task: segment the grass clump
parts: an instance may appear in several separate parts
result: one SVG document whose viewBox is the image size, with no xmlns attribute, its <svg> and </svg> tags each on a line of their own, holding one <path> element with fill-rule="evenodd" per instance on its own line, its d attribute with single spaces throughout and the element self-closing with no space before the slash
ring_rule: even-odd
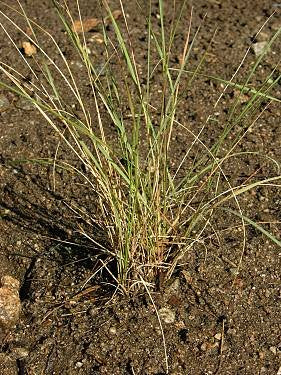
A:
<svg viewBox="0 0 281 375">
<path fill-rule="evenodd" d="M 122 0 L 118 11 L 111 9 L 107 1 L 102 1 L 101 8 L 106 15 L 98 21 L 104 42 L 102 66 L 97 64 L 90 53 L 78 1 L 76 9 L 82 32 L 78 33 L 73 27 L 75 21 L 66 1 L 53 3 L 66 33 L 80 58 L 81 64 L 81 76 L 75 76 L 74 70 L 54 36 L 29 18 L 20 4 L 18 10 L 6 7 L 26 22 L 29 32 L 14 23 L 11 15 L 0 13 L 9 26 L 1 26 L 18 52 L 29 71 L 30 81 L 25 85 L 24 75 L 12 66 L 2 62 L 0 68 L 4 76 L 1 85 L 30 101 L 52 128 L 57 132 L 69 151 L 75 155 L 82 168 L 68 162 L 56 160 L 55 165 L 79 174 L 97 195 L 98 215 L 91 219 L 106 232 L 107 244 L 100 244 L 100 248 L 117 263 L 117 274 L 113 275 L 123 290 L 127 291 L 139 284 L 153 285 L 157 276 L 162 272 L 168 279 L 187 251 L 203 238 L 205 232 L 212 228 L 212 218 L 216 209 L 227 208 L 232 199 L 236 205 L 235 215 L 241 217 L 242 223 L 256 224 L 244 216 L 240 208 L 238 196 L 258 186 L 276 185 L 281 174 L 257 182 L 231 186 L 224 168 L 231 158 L 242 157 L 235 149 L 260 117 L 260 102 L 278 100 L 270 93 L 281 77 L 270 74 L 258 88 L 251 86 L 250 82 L 267 51 L 260 56 L 252 68 L 244 84 L 234 82 L 235 74 L 230 81 L 219 79 L 226 87 L 234 87 L 242 95 L 247 93 L 250 98 L 247 104 L 240 110 L 238 97 L 231 108 L 228 120 L 214 143 L 208 147 L 202 136 L 206 127 L 213 119 L 210 115 L 198 131 L 194 131 L 178 119 L 177 112 L 182 103 L 182 92 L 195 85 L 206 55 L 206 50 L 197 66 L 191 71 L 187 67 L 199 29 L 191 36 L 192 13 L 182 49 L 181 60 L 173 64 L 171 57 L 174 40 L 185 4 L 174 13 L 169 31 L 165 25 L 164 1 L 158 0 L 159 25 L 155 26 L 152 21 L 152 4 L 148 2 L 146 24 L 146 66 L 139 66 L 136 49 L 133 45 Z M 13 25 L 39 52 L 30 59 L 23 54 L 8 31 Z M 189 142 L 183 157 L 174 165 L 173 145 L 174 136 L 179 129 L 186 131 Z M 51 42 L 57 57 L 45 51 L 40 40 L 41 36 Z M 81 81 L 87 79 L 87 96 L 82 94 Z M 186 170 L 186 164 L 195 149 L 197 155 Z M 238 123 L 240 128 L 230 143 L 228 136 L 233 133 Z M 65 101 L 65 89 L 71 99 L 72 107 Z M 280 245 L 280 241 L 263 229 L 264 233 Z M 155 93 L 155 79 L 161 89 Z M 278 36 L 279 31 L 269 43 L 269 48 Z M 80 110 L 81 116 L 77 117 L 73 108 Z M 109 123 L 113 129 L 114 137 L 109 131 Z M 107 31 L 110 23 L 113 32 Z M 40 160 L 49 164 L 52 160 Z M 243 247 L 245 243 L 245 224 L 244 233 Z"/>
</svg>

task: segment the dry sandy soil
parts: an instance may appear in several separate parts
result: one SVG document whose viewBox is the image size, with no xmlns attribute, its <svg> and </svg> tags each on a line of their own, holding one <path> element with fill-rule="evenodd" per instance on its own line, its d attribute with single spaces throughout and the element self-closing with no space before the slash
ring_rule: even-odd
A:
<svg viewBox="0 0 281 375">
<path fill-rule="evenodd" d="M 98 263 L 96 249 L 76 232 L 79 225 L 94 230 L 69 210 L 65 203 L 78 205 L 93 215 L 95 211 L 95 198 L 87 186 L 80 186 L 79 180 L 64 173 L 57 173 L 57 191 L 53 191 L 52 169 L 32 164 L 12 164 L 13 160 L 23 158 L 54 157 L 59 139 L 31 106 L 7 91 L 1 90 L 1 100 L 8 99 L 9 105 L 0 112 L 0 276 L 10 275 L 19 280 L 22 311 L 17 325 L 0 335 L 0 375 L 27 374 L 31 375 L 52 374 L 128 374 L 164 375 L 166 369 L 163 340 L 153 305 L 146 293 L 133 297 L 116 296 L 111 300 L 112 291 L 103 276 L 98 275 L 83 286 L 93 273 Z M 176 314 L 170 323 L 163 323 L 169 369 L 169 374 L 180 375 L 215 374 L 268 375 L 281 374 L 280 249 L 254 228 L 247 227 L 247 241 L 239 274 L 235 274 L 241 254 L 241 227 L 234 227 L 240 222 L 232 218 L 219 216 L 215 221 L 220 241 L 213 237 L 195 246 L 185 259 L 185 267 L 176 271 L 169 283 L 152 294 L 157 309 L 166 308 Z M 193 6 L 192 34 L 205 17 L 191 60 L 191 65 L 196 63 L 216 32 L 203 70 L 206 74 L 230 79 L 262 24 L 276 11 L 263 30 L 258 41 L 268 40 L 281 25 L 278 5 L 273 1 L 189 0 L 173 46 L 176 66 L 188 27 L 191 6 Z M 281 135 L 280 104 L 272 103 L 264 111 L 241 145 L 238 151 L 258 151 L 261 155 L 242 158 L 230 164 L 227 172 L 232 184 L 240 183 L 252 175 L 258 180 L 276 174 L 276 166 L 263 157 L 267 155 L 281 163 Z M 199 128 L 207 115 L 214 112 L 214 104 L 222 89 L 220 83 L 201 77 L 188 91 L 178 114 L 180 119 L 195 129 Z M 255 221 L 264 223 L 264 227 L 280 237 L 281 205 L 280 188 L 259 188 L 240 199 L 245 213 Z M 52 32 L 75 70 L 79 73 L 79 61 L 69 47 L 69 42 L 49 0 L 22 0 L 21 3 L 29 16 Z M 133 42 L 139 54 L 138 64 L 145 63 L 145 37 L 143 15 L 133 1 L 124 1 Z M 18 54 L 1 30 L 0 59 L 24 70 Z M 257 85 L 267 72 L 273 69 L 281 55 L 280 40 L 272 48 L 272 52 L 263 61 L 255 76 Z M 95 0 L 80 0 L 82 17 L 100 17 L 99 8 Z M 220 125 L 229 111 L 229 103 L 235 93 L 232 89 L 220 105 Z M 206 145 L 211 143 L 221 129 L 216 121 L 204 133 Z M 179 133 L 174 151 L 175 160 L 180 159 L 186 148 L 184 136 Z M 91 47 L 98 61 L 102 61 L 103 46 L 93 41 Z M 247 58 L 247 66 L 251 67 L 257 59 L 252 48 Z M 23 42 L 22 34 L 10 30 L 17 45 Z M 153 1 L 153 23 L 157 25 L 157 2 Z M 166 0 L 165 5 L 168 16 L 172 1 Z M 0 22 L 9 30 L 8 22 L 1 16 Z M 273 94 L 280 98 L 280 83 Z M 47 41 L 44 47 L 52 54 L 52 48 Z M 112 1 L 112 9 L 119 9 L 119 3 Z M 99 30 L 86 33 L 88 40 Z M 21 24 L 20 17 L 14 14 L 13 19 Z M 0 10 L 7 13 L 7 9 L 1 2 Z M 72 1 L 74 16 L 76 2 Z M 62 146 L 60 157 L 65 153 Z"/>
</svg>

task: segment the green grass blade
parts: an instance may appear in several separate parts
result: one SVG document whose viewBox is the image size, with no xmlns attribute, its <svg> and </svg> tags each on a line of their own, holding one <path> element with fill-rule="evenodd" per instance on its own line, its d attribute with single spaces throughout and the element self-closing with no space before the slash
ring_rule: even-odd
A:
<svg viewBox="0 0 281 375">
<path fill-rule="evenodd" d="M 224 210 L 233 214 L 241 218 L 246 222 L 253 226 L 256 229 L 262 233 L 272 241 L 280 247 L 281 247 L 281 240 L 277 239 L 273 234 L 269 232 L 260 225 L 255 222 L 246 216 L 239 213 L 230 209 L 224 209 Z"/>
</svg>

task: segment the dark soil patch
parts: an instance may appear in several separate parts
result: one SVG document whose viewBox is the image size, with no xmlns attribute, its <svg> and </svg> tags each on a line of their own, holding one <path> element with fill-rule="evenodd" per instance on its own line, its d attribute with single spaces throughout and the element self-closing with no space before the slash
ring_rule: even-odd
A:
<svg viewBox="0 0 281 375">
<path fill-rule="evenodd" d="M 1 188 L 0 205 L 0 275 L 12 275 L 21 281 L 20 295 L 23 308 L 20 323 L 8 333 L 1 334 L 0 373 L 4 375 L 25 374 L 33 375 L 46 374 L 164 374 L 166 370 L 163 338 L 155 309 L 149 297 L 146 293 L 131 299 L 112 294 L 111 280 L 94 273 L 98 266 L 96 247 L 77 233 L 78 224 L 97 238 L 103 235 L 68 209 L 64 202 L 74 203 L 91 214 L 95 214 L 95 198 L 89 189 L 80 185 L 80 181 L 61 173 L 57 174 L 57 189 L 53 193 L 52 170 L 29 164 L 12 165 L 10 161 L 18 158 L 53 157 L 58 143 L 57 137 L 39 115 L 12 94 L 1 92 L 11 103 L 10 107 L 0 114 L 0 184 Z M 248 228 L 246 248 L 243 256 L 239 275 L 234 274 L 241 256 L 241 229 L 232 217 L 217 217 L 218 237 L 211 236 L 202 243 L 198 243 L 185 257 L 183 266 L 178 269 L 170 282 L 152 295 L 157 311 L 165 307 L 176 315 L 173 323 L 162 323 L 170 373 L 175 375 L 200 374 L 279 374 L 281 346 L 280 325 L 280 249 L 252 228 Z M 208 58 L 206 73 L 229 79 L 239 65 L 257 30 L 274 11 L 274 3 L 269 1 L 199 1 L 188 1 L 185 21 L 175 39 L 175 60 L 181 53 L 191 8 L 193 4 L 193 33 L 207 13 L 191 62 L 196 65 L 203 49 L 208 46 L 216 28 L 217 33 Z M 258 151 L 281 162 L 281 141 L 280 106 L 272 104 L 263 114 L 252 131 L 246 137 L 239 151 Z M 207 79 L 200 79 L 190 88 L 178 114 L 178 118 L 198 128 L 211 112 L 222 86 Z M 281 189 L 261 188 L 242 197 L 241 203 L 245 212 L 256 221 L 265 222 L 265 228 L 280 236 Z M 54 32 L 69 59 L 74 58 L 69 50 L 67 39 L 49 1 L 21 1 L 29 16 Z M 256 178 L 267 178 L 276 173 L 272 164 L 257 156 L 229 161 L 228 177 L 235 186 L 254 172 Z M 144 35 L 142 16 L 133 1 L 126 1 L 125 5 L 134 40 L 141 52 Z M 257 83 L 275 65 L 281 52 L 279 42 L 274 47 L 275 55 L 266 58 L 256 77 Z M 1 59 L 11 63 L 18 60 L 10 42 L 1 34 Z M 80 0 L 82 14 L 86 17 L 99 17 L 98 7 L 95 1 Z M 186 148 L 185 137 L 179 129 L 175 142 L 175 160 L 180 159 Z M 280 27 L 280 14 L 276 13 L 265 28 L 263 37 L 268 38 Z M 206 129 L 206 144 L 210 144 L 221 129 Z M 221 103 L 220 116 L 222 121 L 228 112 L 228 98 Z M 100 52 L 99 45 L 92 45 L 98 60 Z M 250 65 L 256 58 L 251 52 L 248 58 Z M 167 13 L 172 2 L 166 0 Z M 145 54 L 138 64 L 145 64 Z M 280 98 L 279 86 L 274 94 Z M 16 42 L 20 41 L 20 35 L 14 35 Z M 2 4 L 0 10 L 7 10 Z M 155 24 L 158 18 L 155 10 Z M 29 353 L 23 357 L 23 350 Z"/>
</svg>

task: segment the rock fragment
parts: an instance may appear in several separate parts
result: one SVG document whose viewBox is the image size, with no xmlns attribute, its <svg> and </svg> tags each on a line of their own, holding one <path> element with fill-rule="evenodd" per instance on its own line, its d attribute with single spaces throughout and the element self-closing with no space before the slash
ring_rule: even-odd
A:
<svg viewBox="0 0 281 375">
<path fill-rule="evenodd" d="M 174 323 L 175 319 L 175 312 L 172 310 L 168 308 L 161 308 L 158 312 L 160 319 L 164 321 L 166 324 L 170 324 Z"/>
<path fill-rule="evenodd" d="M 263 42 L 258 42 L 254 43 L 252 47 L 254 52 L 257 57 L 261 55 L 265 50 L 268 43 L 267 41 L 261 41 Z"/>
<path fill-rule="evenodd" d="M 93 18 L 88 18 L 90 19 L 81 20 L 79 19 L 74 22 L 72 26 L 72 30 L 77 33 L 81 33 L 90 31 L 94 29 L 100 24 L 102 23 L 102 21 L 101 19 Z"/>
<path fill-rule="evenodd" d="M 25 41 L 22 43 L 22 47 L 24 51 L 24 54 L 28 57 L 30 57 L 36 54 L 37 52 L 37 50 L 35 46 L 29 42 L 27 41 Z"/>
<path fill-rule="evenodd" d="M 21 309 L 21 305 L 19 295 L 19 288 L 20 282 L 11 276 L 7 275 L 1 278 L 0 297 L 0 329 L 6 330 L 12 327 L 18 321 Z"/>
</svg>

